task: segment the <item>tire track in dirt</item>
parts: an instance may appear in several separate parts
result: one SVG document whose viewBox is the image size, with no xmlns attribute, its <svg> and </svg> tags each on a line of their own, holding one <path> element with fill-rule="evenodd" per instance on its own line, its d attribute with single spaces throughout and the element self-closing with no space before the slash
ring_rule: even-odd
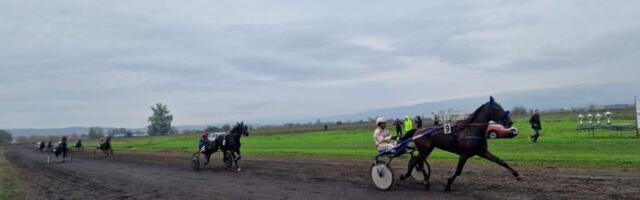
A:
<svg viewBox="0 0 640 200">
<path fill-rule="evenodd" d="M 26 193 L 28 199 L 229 199 L 418 199 L 633 199 L 640 198 L 640 170 L 594 170 L 551 168 L 515 168 L 525 177 L 524 181 L 515 181 L 508 172 L 500 167 L 474 164 L 469 165 L 454 184 L 453 192 L 442 192 L 445 179 L 453 173 L 453 166 L 434 166 L 432 170 L 432 189 L 428 191 L 424 190 L 422 185 L 411 180 L 403 181 L 396 180 L 397 184 L 388 192 L 377 191 L 371 184 L 368 175 L 370 160 L 264 157 L 246 157 L 240 162 L 244 172 L 236 172 L 224 169 L 217 154 L 212 159 L 212 163 L 200 172 L 195 172 L 190 169 L 189 154 L 167 154 L 117 153 L 113 159 L 91 158 L 88 153 L 76 153 L 73 162 L 65 163 L 46 164 L 46 155 L 24 147 L 13 147 L 8 150 L 7 158 L 21 173 L 29 189 Z M 407 161 L 398 160 L 393 167 L 396 177 L 405 170 L 402 165 Z"/>
</svg>

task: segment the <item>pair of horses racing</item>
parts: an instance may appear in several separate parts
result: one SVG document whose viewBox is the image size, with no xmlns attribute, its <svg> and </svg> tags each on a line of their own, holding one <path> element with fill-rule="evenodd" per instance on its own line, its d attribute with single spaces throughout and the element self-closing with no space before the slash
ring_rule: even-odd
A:
<svg viewBox="0 0 640 200">
<path fill-rule="evenodd" d="M 223 155 L 223 161 L 227 169 L 232 168 L 235 164 L 235 168 L 237 171 L 241 171 L 241 169 L 237 162 L 241 159 L 240 149 L 241 145 L 240 140 L 241 136 L 248 136 L 249 134 L 248 128 L 243 122 L 239 122 L 227 133 L 219 134 L 215 134 L 212 139 L 208 140 L 204 146 L 197 152 L 193 154 L 192 161 L 193 167 L 195 171 L 199 171 L 201 167 L 200 164 L 200 156 L 204 154 L 205 160 L 204 165 L 207 165 L 209 163 L 211 155 L 216 152 L 220 151 Z"/>
<path fill-rule="evenodd" d="M 401 178 L 403 181 L 406 177 L 415 176 L 416 172 L 422 175 L 423 179 L 423 183 L 426 189 L 430 189 L 430 169 L 426 161 L 431 152 L 436 148 L 460 155 L 455 173 L 447 179 L 444 191 L 450 191 L 452 184 L 458 176 L 460 176 L 467 160 L 472 157 L 478 156 L 498 164 L 510 171 L 517 181 L 521 180 L 521 176 L 504 161 L 491 153 L 488 149 L 486 133 L 488 124 L 492 121 L 500 124 L 507 128 L 511 128 L 513 123 L 510 117 L 510 112 L 504 110 L 491 96 L 489 101 L 478 108 L 470 115 L 465 119 L 457 122 L 450 127 L 429 127 L 410 131 L 402 138 L 400 143 L 390 150 L 381 152 L 375 157 L 371 169 L 371 178 L 375 186 L 382 190 L 388 190 L 392 186 L 394 181 L 393 174 L 389 165 L 392 160 L 406 152 L 406 148 L 411 141 L 415 144 L 415 150 L 418 151 L 418 155 L 414 157 L 413 153 L 408 165 L 408 171 Z M 388 161 L 381 161 L 381 157 L 388 157 Z"/>
</svg>

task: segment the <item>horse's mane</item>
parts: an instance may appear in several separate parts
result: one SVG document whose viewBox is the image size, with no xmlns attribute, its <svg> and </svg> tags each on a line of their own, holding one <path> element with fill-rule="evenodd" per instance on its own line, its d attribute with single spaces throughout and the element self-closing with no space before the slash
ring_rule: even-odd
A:
<svg viewBox="0 0 640 200">
<path fill-rule="evenodd" d="M 485 103 L 474 111 L 471 115 L 467 116 L 465 119 L 460 121 L 462 125 L 467 124 L 473 123 L 480 114 L 480 112 L 490 103 Z"/>
</svg>

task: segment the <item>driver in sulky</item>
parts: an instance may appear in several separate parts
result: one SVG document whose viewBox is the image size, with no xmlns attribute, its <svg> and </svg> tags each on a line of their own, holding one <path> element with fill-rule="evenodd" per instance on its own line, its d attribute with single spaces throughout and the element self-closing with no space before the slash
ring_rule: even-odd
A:
<svg viewBox="0 0 640 200">
<path fill-rule="evenodd" d="M 389 131 L 386 127 L 386 122 L 382 117 L 378 117 L 376 121 L 376 128 L 374 131 L 373 135 L 376 147 L 378 151 L 382 151 L 389 150 L 393 148 L 395 144 L 395 137 L 392 137 Z"/>
</svg>

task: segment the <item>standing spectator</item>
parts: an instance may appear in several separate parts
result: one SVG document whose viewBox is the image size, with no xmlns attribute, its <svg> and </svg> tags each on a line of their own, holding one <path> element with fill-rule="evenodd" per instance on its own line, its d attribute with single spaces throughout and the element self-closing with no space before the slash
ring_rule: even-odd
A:
<svg viewBox="0 0 640 200">
<path fill-rule="evenodd" d="M 402 137 L 402 123 L 400 119 L 398 118 L 397 117 L 394 123 L 395 128 L 397 137 Z"/>
<path fill-rule="evenodd" d="M 441 124 L 440 119 L 438 115 L 434 115 L 434 120 L 433 125 L 436 126 L 440 126 Z"/>
<path fill-rule="evenodd" d="M 416 122 L 415 120 L 416 124 L 416 128 L 418 129 L 422 128 L 422 125 L 423 121 L 421 117 L 422 116 L 417 115 L 416 118 Z"/>
<path fill-rule="evenodd" d="M 532 143 L 536 143 L 538 138 L 540 135 L 540 131 L 542 128 L 540 119 L 539 110 L 536 109 L 530 119 L 529 122 L 531 124 L 532 128 L 535 132 L 535 134 L 529 137 Z"/>
<path fill-rule="evenodd" d="M 410 131 L 412 128 L 413 130 L 413 123 L 411 118 L 407 115 L 405 116 L 404 127 L 404 132 L 406 133 Z"/>
<path fill-rule="evenodd" d="M 328 125 L 326 124 L 324 124 L 324 131 L 328 131 Z"/>
</svg>

